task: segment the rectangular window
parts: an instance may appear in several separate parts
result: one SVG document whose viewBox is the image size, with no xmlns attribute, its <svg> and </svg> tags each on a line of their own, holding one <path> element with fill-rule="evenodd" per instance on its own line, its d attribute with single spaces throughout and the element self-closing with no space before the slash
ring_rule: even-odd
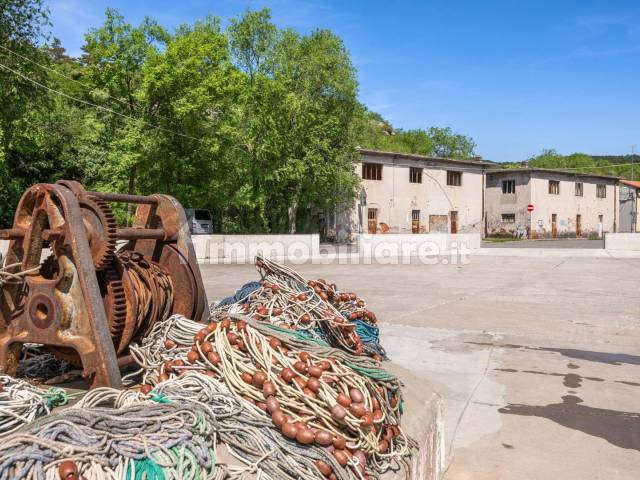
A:
<svg viewBox="0 0 640 480">
<path fill-rule="evenodd" d="M 606 198 L 606 185 L 596 185 L 596 194 L 597 198 Z"/>
<path fill-rule="evenodd" d="M 454 171 L 447 171 L 447 185 L 452 186 L 461 186 L 462 172 Z"/>
<path fill-rule="evenodd" d="M 412 183 L 422 183 L 422 170 L 423 169 L 419 168 L 410 167 L 409 172 L 409 182 Z"/>
<path fill-rule="evenodd" d="M 583 196 L 583 183 L 581 182 L 576 182 L 575 185 L 575 196 Z"/>
<path fill-rule="evenodd" d="M 515 180 L 503 180 L 502 183 L 502 193 L 505 194 L 515 194 Z"/>
<path fill-rule="evenodd" d="M 549 189 L 549 194 L 558 195 L 559 195 L 560 191 L 560 181 L 553 180 L 549 180 L 549 184 L 548 191 Z"/>
<path fill-rule="evenodd" d="M 364 163 L 362 165 L 362 178 L 366 180 L 382 180 L 382 164 Z"/>
<path fill-rule="evenodd" d="M 515 214 L 502 214 L 502 222 L 505 223 L 515 223 Z"/>
</svg>

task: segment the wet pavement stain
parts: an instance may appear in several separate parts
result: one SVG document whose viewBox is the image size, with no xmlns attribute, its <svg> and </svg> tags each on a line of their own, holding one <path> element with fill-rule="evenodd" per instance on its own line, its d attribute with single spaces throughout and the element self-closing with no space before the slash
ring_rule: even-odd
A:
<svg viewBox="0 0 640 480">
<path fill-rule="evenodd" d="M 466 342 L 464 343 L 485 346 L 492 346 L 500 348 L 518 349 L 550 352 L 557 353 L 570 358 L 614 365 L 630 364 L 631 365 L 640 365 L 640 356 L 620 353 L 601 352 L 575 349 L 552 348 L 544 347 L 535 347 L 512 344 L 497 344 L 489 342 Z"/>
<path fill-rule="evenodd" d="M 518 372 L 518 370 L 517 369 L 503 368 L 496 368 L 493 370 L 498 371 L 513 373 Z"/>
<path fill-rule="evenodd" d="M 530 349 L 559 353 L 564 356 L 577 359 L 613 365 L 620 365 L 625 364 L 636 365 L 640 365 L 640 356 L 636 355 L 602 352 L 591 351 L 575 349 L 549 348 L 537 347 L 530 347 Z"/>
<path fill-rule="evenodd" d="M 629 381 L 615 381 L 615 383 L 626 384 L 624 385 L 635 386 L 640 386 L 640 383 Z"/>
<path fill-rule="evenodd" d="M 524 370 L 521 372 L 526 373 L 539 375 L 558 376 L 565 376 L 565 374 L 561 373 L 546 372 L 533 370 Z"/>
<path fill-rule="evenodd" d="M 591 407 L 582 404 L 582 399 L 573 395 L 562 396 L 562 403 L 551 404 L 540 406 L 517 404 L 510 404 L 497 410 L 502 414 L 539 417 L 548 419 L 564 427 L 580 431 L 586 434 L 601 438 L 618 447 L 626 449 L 640 450 L 640 413 L 619 411 Z"/>
<path fill-rule="evenodd" d="M 563 385 L 566 387 L 571 388 L 578 388 L 581 386 L 582 382 L 582 378 L 580 375 L 569 373 L 571 374 L 566 374 L 564 377 Z"/>
</svg>

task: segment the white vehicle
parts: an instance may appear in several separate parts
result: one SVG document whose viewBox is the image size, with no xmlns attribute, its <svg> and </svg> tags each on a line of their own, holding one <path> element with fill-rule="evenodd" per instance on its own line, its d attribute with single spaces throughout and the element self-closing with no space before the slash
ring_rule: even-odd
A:
<svg viewBox="0 0 640 480">
<path fill-rule="evenodd" d="M 191 234 L 213 234 L 212 216 L 210 211 L 205 209 L 196 209 L 186 208 L 185 211 Z"/>
</svg>

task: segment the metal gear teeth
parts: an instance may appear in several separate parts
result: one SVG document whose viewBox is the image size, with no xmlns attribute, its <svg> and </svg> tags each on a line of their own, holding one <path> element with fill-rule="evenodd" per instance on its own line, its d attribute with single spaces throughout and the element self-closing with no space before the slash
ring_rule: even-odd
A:
<svg viewBox="0 0 640 480">
<path fill-rule="evenodd" d="M 117 247 L 117 223 L 113 212 L 105 200 L 93 196 L 87 196 L 87 198 L 95 204 L 100 211 L 105 223 L 103 226 L 106 238 L 103 249 L 99 258 L 94 258 L 94 263 L 96 270 L 104 270 L 112 260 Z"/>
<path fill-rule="evenodd" d="M 111 262 L 106 266 L 105 273 L 107 292 L 111 300 L 111 312 L 108 312 L 110 320 L 110 331 L 116 350 L 119 350 L 119 346 L 127 319 L 127 310 L 126 297 L 123 284 L 118 274 L 114 259 L 112 258 Z"/>
</svg>

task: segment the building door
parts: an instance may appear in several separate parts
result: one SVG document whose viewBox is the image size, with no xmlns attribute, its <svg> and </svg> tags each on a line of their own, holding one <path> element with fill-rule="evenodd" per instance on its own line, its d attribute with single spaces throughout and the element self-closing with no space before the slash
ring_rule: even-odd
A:
<svg viewBox="0 0 640 480">
<path fill-rule="evenodd" d="M 557 238 L 557 214 L 553 213 L 555 214 L 552 214 L 551 229 L 552 227 L 551 235 L 552 233 L 552 238 Z"/>
<path fill-rule="evenodd" d="M 429 215 L 429 233 L 448 233 L 448 215 Z"/>
<path fill-rule="evenodd" d="M 581 237 L 582 235 L 581 220 L 581 216 L 582 215 L 578 214 L 576 216 L 576 237 Z"/>
<path fill-rule="evenodd" d="M 415 234 L 420 233 L 420 210 L 412 210 L 412 233 Z"/>
<path fill-rule="evenodd" d="M 373 234 L 377 233 L 377 218 L 378 210 L 374 208 L 369 208 L 368 211 L 368 233 Z"/>
<path fill-rule="evenodd" d="M 450 233 L 455 235 L 458 231 L 458 212 L 456 211 L 451 211 L 450 214 Z"/>
</svg>

